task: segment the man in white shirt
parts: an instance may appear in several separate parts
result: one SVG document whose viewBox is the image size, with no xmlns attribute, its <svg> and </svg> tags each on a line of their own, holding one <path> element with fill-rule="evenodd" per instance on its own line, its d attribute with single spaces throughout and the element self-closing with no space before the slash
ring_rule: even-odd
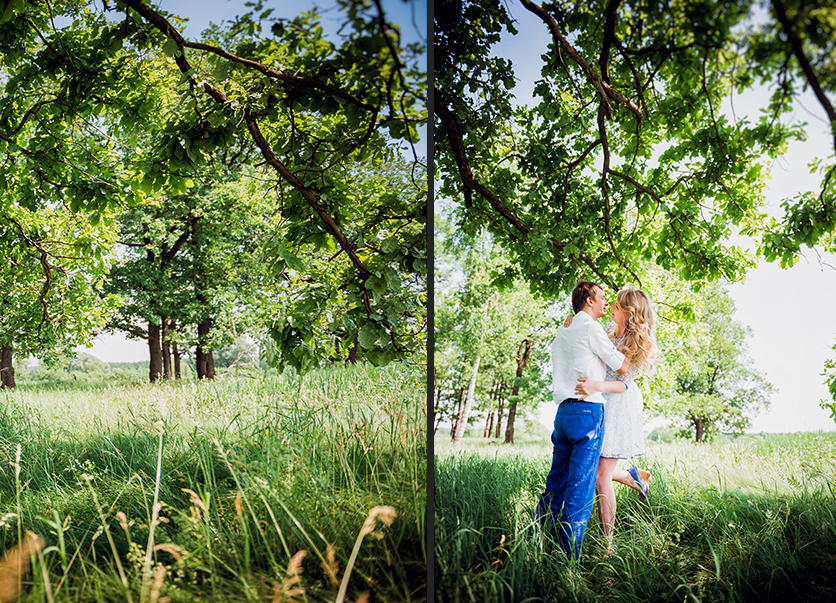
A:
<svg viewBox="0 0 836 603">
<path fill-rule="evenodd" d="M 561 328 L 552 344 L 553 394 L 558 407 L 552 436 L 553 458 L 545 489 L 538 502 L 536 514 L 542 523 L 560 521 L 560 545 L 566 553 L 578 562 L 594 500 L 597 467 L 604 430 L 603 395 L 599 392 L 580 400 L 575 390 L 580 377 L 603 382 L 606 375 L 605 364 L 622 374 L 627 371 L 628 363 L 611 342 L 603 328 L 596 320 L 606 314 L 607 304 L 602 286 L 582 280 L 572 292 L 573 308 L 576 314 L 570 326 Z"/>
</svg>

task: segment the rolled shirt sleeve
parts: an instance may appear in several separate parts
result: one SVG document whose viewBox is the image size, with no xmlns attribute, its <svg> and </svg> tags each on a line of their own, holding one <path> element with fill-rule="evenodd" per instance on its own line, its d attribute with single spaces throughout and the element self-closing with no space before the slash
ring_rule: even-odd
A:
<svg viewBox="0 0 836 603">
<path fill-rule="evenodd" d="M 618 351 L 599 323 L 594 323 L 589 330 L 589 343 L 591 351 L 613 370 L 616 371 L 621 367 L 625 359 L 625 355 Z"/>
</svg>

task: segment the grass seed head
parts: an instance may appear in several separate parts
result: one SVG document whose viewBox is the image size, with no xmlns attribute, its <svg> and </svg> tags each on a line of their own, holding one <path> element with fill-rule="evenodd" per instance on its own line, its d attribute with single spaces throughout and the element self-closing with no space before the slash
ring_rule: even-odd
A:
<svg viewBox="0 0 836 603">
<path fill-rule="evenodd" d="M 44 539 L 40 536 L 29 532 L 22 542 L 7 551 L 0 562 L 0 603 L 6 603 L 16 600 L 18 596 L 18 587 L 21 577 L 28 571 L 31 557 L 44 547 Z"/>
<path fill-rule="evenodd" d="M 208 510 L 202 500 L 197 494 L 197 493 L 190 489 L 182 488 L 181 490 L 186 493 L 190 494 L 190 500 L 191 504 L 201 510 L 204 514 L 208 516 Z"/>
<path fill-rule="evenodd" d="M 153 551 L 158 551 L 162 550 L 170 554 L 177 562 L 181 562 L 189 553 L 181 547 L 174 544 L 168 543 L 161 543 L 163 544 L 158 544 L 153 547 Z"/>
<path fill-rule="evenodd" d="M 243 517 L 243 512 L 242 495 L 240 490 L 237 490 L 234 502 L 236 516 L 239 520 Z"/>
<path fill-rule="evenodd" d="M 376 506 L 371 509 L 361 531 L 362 536 L 371 533 L 374 529 L 376 520 L 379 520 L 389 527 L 397 516 L 397 514 L 393 507 L 389 506 Z"/>
<path fill-rule="evenodd" d="M 340 582 L 337 576 L 339 569 L 339 565 L 335 557 L 335 550 L 332 544 L 328 543 L 326 550 L 326 561 L 321 563 L 322 568 L 324 569 L 332 586 L 338 586 Z"/>
<path fill-rule="evenodd" d="M 149 599 L 149 603 L 165 603 L 169 598 L 160 599 L 159 597 L 160 591 L 163 585 L 166 569 L 164 566 L 160 566 L 157 570 L 150 594 Z"/>
<path fill-rule="evenodd" d="M 300 575 L 303 571 L 302 562 L 307 553 L 305 550 L 299 550 L 290 560 L 286 572 L 287 576 L 279 583 L 273 583 L 273 594 L 272 603 L 280 603 L 291 598 L 305 594 L 305 589 L 298 585 L 301 581 Z"/>
</svg>

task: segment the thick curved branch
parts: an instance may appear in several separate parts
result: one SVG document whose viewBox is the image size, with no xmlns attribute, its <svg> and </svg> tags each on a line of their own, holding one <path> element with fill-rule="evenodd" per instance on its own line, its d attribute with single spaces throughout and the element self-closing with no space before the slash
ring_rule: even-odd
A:
<svg viewBox="0 0 836 603">
<path fill-rule="evenodd" d="M 457 121 L 445 103 L 439 90 L 435 88 L 433 93 L 434 99 L 434 112 L 439 118 L 446 132 L 450 145 L 451 150 L 459 170 L 459 175 L 463 185 L 466 201 L 470 196 L 472 191 L 476 191 L 506 220 L 518 231 L 524 235 L 528 234 L 531 228 L 502 203 L 492 191 L 478 181 L 472 173 L 463 143 L 463 136 L 466 132 L 464 126 Z M 580 268 L 582 262 L 607 285 L 613 285 L 612 279 L 606 276 L 590 258 L 583 254 L 568 254 L 569 259 Z M 562 253 L 568 243 L 550 237 L 549 244 Z"/>
<path fill-rule="evenodd" d="M 649 112 L 644 94 L 644 90 L 645 86 L 642 84 L 640 76 L 636 67 L 632 60 L 626 52 L 624 48 L 616 38 L 615 44 L 621 56 L 627 65 L 634 79 L 635 85 L 635 89 L 641 104 L 643 114 L 648 116 Z"/>
<path fill-rule="evenodd" d="M 137 338 L 142 339 L 148 339 L 148 335 L 146 331 L 144 331 L 139 328 L 132 325 L 126 324 L 113 324 L 113 328 L 118 330 L 123 331 Z"/>
<path fill-rule="evenodd" d="M 601 97 L 602 102 L 607 106 L 607 119 L 613 119 L 609 104 L 610 99 L 626 107 L 637 116 L 640 121 L 643 117 L 642 110 L 623 94 L 611 86 L 597 73 L 591 68 L 575 49 L 568 42 L 560 32 L 554 19 L 540 6 L 528 0 L 520 0 L 525 8 L 539 17 L 549 28 L 558 47 L 562 47 L 572 59 L 583 71 L 587 79 L 596 89 Z"/>
<path fill-rule="evenodd" d="M 54 278 L 52 272 L 54 270 L 60 272 L 66 276 L 67 272 L 63 267 L 49 264 L 50 252 L 38 241 L 33 239 L 28 236 L 20 223 L 15 219 L 7 215 L 2 216 L 18 229 L 23 240 L 37 251 L 45 279 L 38 298 L 43 308 L 41 321 L 37 328 L 39 336 L 43 326 L 49 322 L 49 306 L 46 298 L 51 288 Z"/>
<path fill-rule="evenodd" d="M 441 121 L 450 143 L 450 147 L 459 170 L 459 175 L 467 197 L 474 190 L 480 194 L 492 207 L 516 229 L 523 234 L 528 234 L 531 228 L 520 219 L 496 197 L 492 191 L 478 181 L 472 173 L 463 143 L 463 136 L 466 131 L 464 127 L 456 120 L 447 106 L 440 91 L 436 88 L 434 92 L 434 111 Z"/>
<path fill-rule="evenodd" d="M 610 50 L 617 40 L 615 34 L 615 25 L 617 17 L 617 9 L 622 0 L 610 0 L 607 5 L 602 50 L 599 59 L 599 67 L 602 79 L 609 84 L 609 66 Z"/>
<path fill-rule="evenodd" d="M 630 57 L 626 54 L 620 41 L 616 38 L 614 43 L 624 61 L 627 65 L 634 79 L 636 93 L 640 102 L 642 111 L 644 115 L 649 115 L 649 111 L 644 94 L 644 85 L 642 85 L 641 78 L 636 67 Z M 631 163 L 631 169 L 637 161 L 639 151 L 643 124 L 642 120 L 637 120 L 636 125 L 636 148 Z"/>
<path fill-rule="evenodd" d="M 31 106 L 24 114 L 16 128 L 6 133 L 0 133 L 0 139 L 4 140 L 9 143 L 13 143 L 15 142 L 12 137 L 20 132 L 25 125 L 29 118 L 36 114 L 42 107 L 55 103 L 61 103 L 74 99 L 68 98 L 58 97 L 50 100 L 40 101 Z M 27 154 L 32 154 L 25 149 L 21 148 L 22 151 Z"/>
<path fill-rule="evenodd" d="M 781 0 L 771 0 L 777 17 L 791 46 L 794 55 L 797 59 L 807 81 L 810 85 L 824 110 L 831 124 L 834 138 L 834 150 L 836 150 L 836 111 L 824 92 L 812 67 L 803 49 L 802 41 L 795 33 L 784 6 Z"/>
<path fill-rule="evenodd" d="M 191 217 L 186 223 L 186 228 L 180 235 L 171 248 L 161 254 L 160 262 L 162 266 L 167 265 L 176 255 L 191 235 L 199 218 L 197 217 Z"/>
<path fill-rule="evenodd" d="M 206 44 L 187 41 L 183 40 L 182 47 L 210 52 L 230 61 L 244 65 L 273 79 L 302 86 L 315 88 L 336 97 L 347 101 L 369 111 L 376 111 L 376 107 L 360 100 L 333 86 L 312 79 L 279 72 L 255 61 L 238 56 L 216 47 Z"/>
<path fill-rule="evenodd" d="M 408 87 L 403 73 L 404 65 L 397 53 L 397 48 L 390 34 L 391 28 L 385 18 L 385 14 L 380 0 L 373 0 L 378 12 L 378 23 L 387 45 L 395 64 L 395 69 L 403 92 L 400 99 L 401 116 L 403 117 L 405 124 L 409 122 L 404 104 L 404 100 L 407 95 Z M 414 146 L 416 141 L 412 140 L 409 128 L 406 129 L 407 139 L 413 153 L 413 157 L 416 162 L 418 161 L 418 156 Z M 416 98 L 426 102 L 426 98 L 415 92 L 412 92 Z"/>
<path fill-rule="evenodd" d="M 836 168 L 836 166 L 832 166 L 828 171 L 823 183 L 821 192 L 819 196 L 819 201 L 824 209 L 827 210 L 827 205 L 824 196 L 825 193 Z"/>
<path fill-rule="evenodd" d="M 663 203 L 663 198 L 673 192 L 680 184 L 688 179 L 688 176 L 680 176 L 668 190 L 661 194 L 658 193 L 647 187 L 628 175 L 620 172 L 614 169 L 609 169 L 609 173 L 614 175 L 626 181 L 642 192 L 646 193 L 659 203 Z"/>
<path fill-rule="evenodd" d="M 372 274 L 359 258 L 339 226 L 334 219 L 320 203 L 315 194 L 294 174 L 275 157 L 269 144 L 264 137 L 251 113 L 245 109 L 245 119 L 249 131 L 254 141 L 261 151 L 267 162 L 272 167 L 303 196 L 325 225 L 326 229 L 334 236 L 360 274 L 363 282 Z M 203 84 L 207 88 L 212 88 L 207 84 Z M 214 93 L 221 93 L 216 89 Z"/>
<path fill-rule="evenodd" d="M 243 109 L 243 119 L 246 123 L 248 131 L 267 162 L 292 186 L 302 195 L 323 223 L 326 229 L 337 241 L 344 250 L 357 270 L 363 283 L 372 274 L 355 253 L 351 245 L 335 220 L 320 203 L 315 194 L 292 172 L 275 157 L 269 144 L 258 127 L 255 117 L 245 105 Z M 175 41 L 180 51 L 175 60 L 182 73 L 187 74 L 192 70 L 185 56 L 186 41 L 167 20 L 139 0 L 125 0 L 125 4 L 136 11 L 146 20 Z M 207 82 L 203 82 L 203 90 L 220 105 L 228 105 L 232 102 L 221 90 Z"/>
<path fill-rule="evenodd" d="M 602 144 L 602 150 L 603 160 L 601 182 L 602 195 L 604 200 L 604 220 L 605 232 L 610 247 L 615 257 L 621 266 L 630 273 L 633 278 L 640 283 L 640 279 L 625 263 L 618 252 L 612 235 L 610 223 L 611 206 L 609 192 L 607 182 L 607 175 L 610 171 L 610 151 L 604 118 L 605 110 L 603 103 L 599 108 L 598 114 L 599 138 Z"/>
</svg>

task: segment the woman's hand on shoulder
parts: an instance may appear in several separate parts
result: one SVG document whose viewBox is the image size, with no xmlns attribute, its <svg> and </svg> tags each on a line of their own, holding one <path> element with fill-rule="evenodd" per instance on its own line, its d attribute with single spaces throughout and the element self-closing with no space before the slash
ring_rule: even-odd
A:
<svg viewBox="0 0 836 603">
<path fill-rule="evenodd" d="M 565 328 L 569 327 L 572 323 L 573 319 L 573 315 L 569 315 L 566 319 L 563 324 L 564 329 Z"/>
</svg>

